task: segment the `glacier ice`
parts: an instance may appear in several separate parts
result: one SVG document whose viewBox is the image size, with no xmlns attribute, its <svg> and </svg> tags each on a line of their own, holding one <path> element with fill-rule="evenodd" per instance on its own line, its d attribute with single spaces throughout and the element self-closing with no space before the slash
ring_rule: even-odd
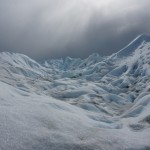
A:
<svg viewBox="0 0 150 150">
<path fill-rule="evenodd" d="M 24 55 L 6 52 L 0 53 L 0 149 L 5 150 L 49 150 L 75 150 L 79 149 L 84 150 L 109 150 L 146 150 L 150 149 L 150 36 L 146 35 L 140 35 L 127 46 L 111 56 L 103 57 L 96 53 L 91 55 L 85 59 L 67 57 L 66 59 L 48 60 L 39 63 Z"/>
</svg>

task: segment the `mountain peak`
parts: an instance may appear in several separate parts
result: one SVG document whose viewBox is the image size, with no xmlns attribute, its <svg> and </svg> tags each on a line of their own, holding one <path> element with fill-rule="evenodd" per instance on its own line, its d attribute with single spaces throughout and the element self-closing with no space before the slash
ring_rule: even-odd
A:
<svg viewBox="0 0 150 150">
<path fill-rule="evenodd" d="M 118 52 L 112 55 L 112 57 L 116 56 L 120 58 L 123 57 L 129 56 L 130 55 L 144 42 L 150 42 L 150 35 L 144 34 L 142 34 L 138 36 L 133 40 L 126 46 Z"/>
</svg>

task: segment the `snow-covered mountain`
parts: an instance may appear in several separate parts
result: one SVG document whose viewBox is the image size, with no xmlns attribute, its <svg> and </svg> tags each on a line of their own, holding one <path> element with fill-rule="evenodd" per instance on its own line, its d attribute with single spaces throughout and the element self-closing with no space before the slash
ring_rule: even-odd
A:
<svg viewBox="0 0 150 150">
<path fill-rule="evenodd" d="M 150 149 L 150 36 L 146 35 L 140 35 L 128 45 L 116 53 L 106 57 L 102 57 L 95 53 L 84 59 L 76 59 L 68 57 L 66 59 L 50 60 L 39 63 L 22 54 L 18 54 L 5 52 L 0 53 L 0 149 L 5 150 L 78 150 L 76 149 L 86 150 L 146 150 Z"/>
</svg>

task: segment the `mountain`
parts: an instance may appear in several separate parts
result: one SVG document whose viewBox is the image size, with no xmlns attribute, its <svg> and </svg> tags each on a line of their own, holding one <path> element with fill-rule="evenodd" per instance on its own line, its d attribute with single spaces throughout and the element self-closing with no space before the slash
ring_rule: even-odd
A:
<svg viewBox="0 0 150 150">
<path fill-rule="evenodd" d="M 6 52 L 0 53 L 0 141 L 0 149 L 5 150 L 49 150 L 78 150 L 76 149 L 85 150 L 110 150 L 146 150 L 150 149 L 150 61 L 150 36 L 146 35 L 140 35 L 124 48 L 111 56 L 103 57 L 96 53 L 91 55 L 85 59 L 67 57 L 66 59 L 48 60 L 39 63 L 25 55 Z"/>
<path fill-rule="evenodd" d="M 146 43 L 150 42 L 150 36 L 149 35 L 145 35 L 143 34 L 141 35 L 140 35 L 137 37 L 130 43 L 125 47 L 115 54 L 113 54 L 118 56 L 116 57 L 123 57 L 128 56 L 133 53 L 136 49 L 141 48 L 142 50 L 142 48 Z"/>
</svg>

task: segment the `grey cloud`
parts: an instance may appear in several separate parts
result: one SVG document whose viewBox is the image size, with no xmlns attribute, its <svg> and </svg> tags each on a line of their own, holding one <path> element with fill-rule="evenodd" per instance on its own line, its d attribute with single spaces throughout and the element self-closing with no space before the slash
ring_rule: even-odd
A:
<svg viewBox="0 0 150 150">
<path fill-rule="evenodd" d="M 101 55 L 108 55 L 112 53 L 117 51 L 124 46 L 139 34 L 144 33 L 150 33 L 150 12 L 148 6 L 150 6 L 150 0 L 105 0 L 92 0 L 69 0 L 29 0 L 31 1 L 23 0 L 0 0 L 0 51 L 11 51 L 16 52 L 23 53 L 38 60 L 42 59 L 64 57 L 68 56 L 75 57 L 79 57 L 83 58 L 94 52 L 98 52 Z"/>
</svg>

